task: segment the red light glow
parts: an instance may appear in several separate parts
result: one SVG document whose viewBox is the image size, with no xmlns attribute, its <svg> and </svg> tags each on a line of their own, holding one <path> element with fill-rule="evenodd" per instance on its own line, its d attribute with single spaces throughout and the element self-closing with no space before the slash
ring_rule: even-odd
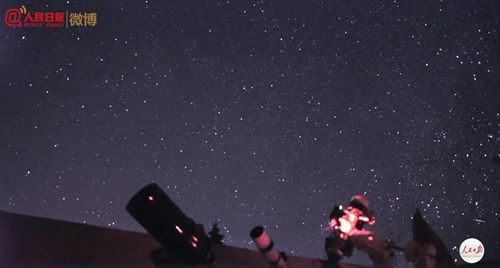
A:
<svg viewBox="0 0 500 268">
<path fill-rule="evenodd" d="M 178 226 L 175 226 L 176 230 L 181 234 L 183 234 L 183 230 Z"/>
<path fill-rule="evenodd" d="M 369 218 L 365 216 L 360 216 L 359 219 L 360 220 L 364 222 L 368 222 L 369 220 Z"/>
<path fill-rule="evenodd" d="M 368 239 L 369 241 L 373 241 L 374 240 L 373 236 L 369 236 Z"/>
<path fill-rule="evenodd" d="M 197 246 L 198 245 L 194 242 L 191 242 L 191 244 L 195 249 Z"/>
<path fill-rule="evenodd" d="M 148 195 L 148 200 L 153 201 L 154 199 L 154 197 L 150 195 L 149 197 Z"/>
<path fill-rule="evenodd" d="M 339 219 L 340 227 L 340 231 L 347 234 L 351 234 L 350 233 L 353 228 L 351 222 L 343 218 L 341 218 Z"/>
</svg>

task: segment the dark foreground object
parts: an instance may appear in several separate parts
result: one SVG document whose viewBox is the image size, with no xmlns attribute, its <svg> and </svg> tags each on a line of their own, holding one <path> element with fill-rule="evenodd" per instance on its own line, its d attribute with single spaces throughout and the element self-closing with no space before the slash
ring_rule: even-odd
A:
<svg viewBox="0 0 500 268">
<path fill-rule="evenodd" d="M 155 267 L 150 258 L 150 253 L 162 247 L 154 238 L 147 234 L 106 228 L 18 214 L 0 211 L 0 267 Z M 215 257 L 215 267 L 269 267 L 268 263 L 258 251 L 213 244 L 212 251 Z M 317 259 L 292 256 L 288 256 L 287 261 L 289 267 L 320 268 L 323 262 Z M 365 268 L 369 266 L 342 263 L 342 268 Z M 500 267 L 500 263 L 483 264 L 479 265 L 459 267 Z"/>
<path fill-rule="evenodd" d="M 162 244 L 163 249 L 155 251 L 151 254 L 152 260 L 157 264 L 163 264 L 160 266 L 165 266 L 180 262 L 197 264 L 210 264 L 213 260 L 210 241 L 208 237 L 205 233 L 202 225 L 196 223 L 190 218 L 185 215 L 182 211 L 166 194 L 157 184 L 153 183 L 144 187 L 135 194 L 127 204 L 126 209 L 158 242 Z"/>
<path fill-rule="evenodd" d="M 68 222 L 4 212 L 0 212 L 0 267 L 65 267 L 77 265 L 81 267 L 153 267 L 151 262 L 148 258 L 150 252 L 160 246 L 151 236 L 145 234 Z"/>
<path fill-rule="evenodd" d="M 147 234 L 113 229 L 69 222 L 23 215 L 0 211 L 0 267 L 151 267 L 155 267 L 153 262 L 150 258 L 150 253 L 161 249 L 161 245 L 151 236 Z M 215 256 L 214 267 L 269 267 L 267 262 L 259 252 L 251 250 L 221 245 L 213 243 L 212 251 Z M 287 260 L 295 265 L 292 267 L 321 267 L 321 260 L 290 256 Z M 367 266 L 345 265 L 346 268 L 362 268 Z"/>
</svg>

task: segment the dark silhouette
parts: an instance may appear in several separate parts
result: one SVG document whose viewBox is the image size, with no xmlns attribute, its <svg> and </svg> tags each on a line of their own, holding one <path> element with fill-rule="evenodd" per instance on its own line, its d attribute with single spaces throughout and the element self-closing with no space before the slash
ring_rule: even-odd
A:
<svg viewBox="0 0 500 268">
<path fill-rule="evenodd" d="M 223 244 L 222 240 L 223 240 L 224 235 L 222 235 L 220 234 L 220 230 L 217 223 L 214 223 L 209 233 L 210 239 L 213 243 L 219 244 Z"/>
</svg>

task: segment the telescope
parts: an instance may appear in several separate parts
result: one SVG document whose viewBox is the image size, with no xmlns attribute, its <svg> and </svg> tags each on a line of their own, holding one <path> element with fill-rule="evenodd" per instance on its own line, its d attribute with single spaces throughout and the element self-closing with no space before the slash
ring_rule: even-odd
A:
<svg viewBox="0 0 500 268">
<path fill-rule="evenodd" d="M 263 226 L 256 226 L 250 231 L 250 236 L 260 252 L 262 253 L 267 260 L 273 267 L 282 268 L 289 268 L 284 254 L 279 252 L 274 249 L 274 243 L 269 234 L 265 230 Z"/>
<path fill-rule="evenodd" d="M 168 254 L 170 261 L 180 261 L 193 263 L 206 261 L 211 258 L 210 245 L 210 240 L 204 232 L 202 225 L 197 224 L 190 218 L 185 215 L 182 211 L 166 194 L 157 184 L 152 183 L 139 190 L 131 199 L 127 204 L 126 209 L 132 217 L 136 219 L 144 228 L 150 234 L 164 247 L 164 251 Z"/>
</svg>

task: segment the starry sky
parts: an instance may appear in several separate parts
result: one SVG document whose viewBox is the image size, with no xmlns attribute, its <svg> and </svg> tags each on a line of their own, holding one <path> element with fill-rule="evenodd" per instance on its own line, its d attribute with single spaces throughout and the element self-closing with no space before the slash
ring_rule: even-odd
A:
<svg viewBox="0 0 500 268">
<path fill-rule="evenodd" d="M 251 228 L 261 224 L 268 227 L 278 249 L 294 255 L 323 257 L 324 226 L 334 205 L 347 203 L 353 194 L 366 194 L 378 219 L 372 229 L 404 246 L 411 235 L 411 216 L 417 207 L 443 239 L 454 258 L 461 262 L 457 249 L 462 241 L 471 236 L 483 241 L 488 261 L 500 250 L 500 166 L 493 160 L 500 155 L 500 6 L 497 1 L 234 1 L 96 1 L 36 1 L 22 1 L 28 10 L 90 12 L 98 13 L 97 27 L 61 29 L 10 29 L 2 23 L 0 31 L 0 210 L 130 230 L 143 230 L 125 210 L 126 201 L 139 189 L 154 180 L 188 215 L 207 228 L 217 221 L 228 245 L 253 248 L 248 235 Z M 20 5 L 19 1 L 10 0 L 0 3 L 1 12 Z"/>
</svg>

